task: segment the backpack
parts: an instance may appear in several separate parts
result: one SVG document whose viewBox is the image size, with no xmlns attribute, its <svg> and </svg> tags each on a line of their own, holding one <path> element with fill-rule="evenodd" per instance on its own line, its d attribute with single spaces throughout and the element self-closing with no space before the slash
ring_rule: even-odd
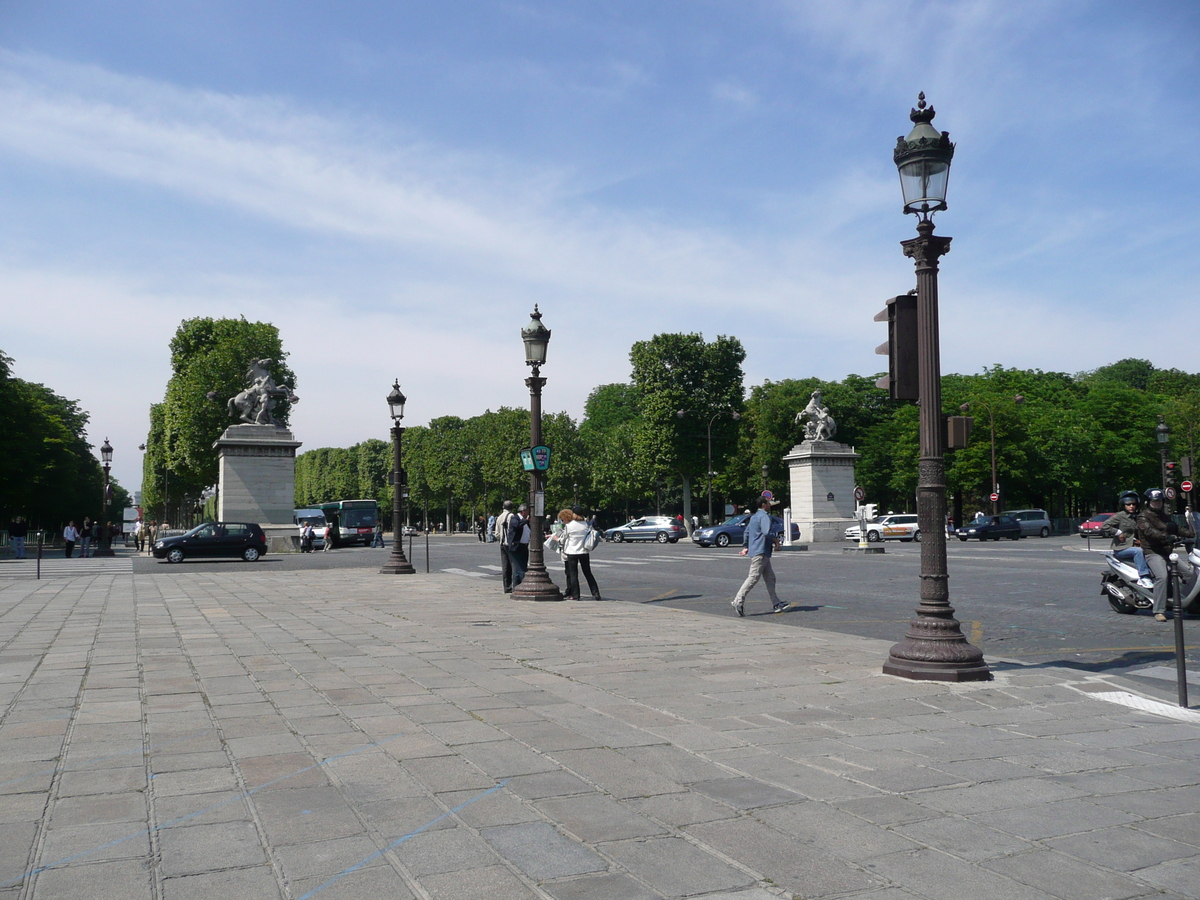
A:
<svg viewBox="0 0 1200 900">
<path fill-rule="evenodd" d="M 601 536 L 599 532 L 590 526 L 583 539 L 583 545 L 585 552 L 590 553 L 596 549 L 599 545 L 601 540 Z"/>
</svg>

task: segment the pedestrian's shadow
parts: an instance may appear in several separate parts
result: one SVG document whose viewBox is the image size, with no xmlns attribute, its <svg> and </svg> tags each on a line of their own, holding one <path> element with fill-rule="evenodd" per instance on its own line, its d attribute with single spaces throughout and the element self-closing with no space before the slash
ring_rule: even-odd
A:
<svg viewBox="0 0 1200 900">
<path fill-rule="evenodd" d="M 653 598 L 642 602 L 644 604 L 661 603 L 670 601 L 673 602 L 681 600 L 696 599 L 701 599 L 704 595 L 700 594 L 694 595 L 685 595 L 673 594 L 666 597 Z"/>
<path fill-rule="evenodd" d="M 815 612 L 820 610 L 821 606 L 802 606 L 793 604 L 779 614 L 769 609 L 761 612 L 749 614 L 752 616 L 762 616 L 785 615 L 797 612 Z"/>
</svg>

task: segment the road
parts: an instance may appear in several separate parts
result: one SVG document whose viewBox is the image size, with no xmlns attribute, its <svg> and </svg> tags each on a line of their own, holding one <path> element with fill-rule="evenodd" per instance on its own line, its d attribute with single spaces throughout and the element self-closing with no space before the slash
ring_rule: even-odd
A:
<svg viewBox="0 0 1200 900">
<path fill-rule="evenodd" d="M 1088 552 L 1077 537 L 982 543 L 951 541 L 948 547 L 951 600 L 965 633 L 993 665 L 1058 665 L 1089 671 L 1139 675 L 1174 696 L 1174 626 L 1155 622 L 1149 615 L 1124 616 L 1114 613 L 1100 593 L 1101 552 Z M 917 602 L 920 545 L 888 542 L 883 555 L 858 555 L 839 545 L 815 544 L 803 552 L 780 552 L 774 557 L 780 596 L 795 605 L 786 614 L 771 616 L 764 587 L 756 587 L 746 604 L 747 616 L 769 616 L 774 622 L 897 641 L 903 637 Z M 735 549 L 701 548 L 684 541 L 671 546 L 651 543 L 602 544 L 593 555 L 593 568 L 605 600 L 657 604 L 721 616 L 733 616 L 729 602 L 747 572 L 747 562 Z M 455 576 L 496 580 L 499 601 L 499 547 L 464 536 L 430 538 L 428 568 Z M 271 556 L 254 565 L 277 570 L 378 566 L 388 551 L 355 548 L 307 555 Z M 1189 633 L 1189 669 L 1200 674 L 1200 634 Z M 419 572 L 427 567 L 424 537 L 414 539 L 410 560 Z M 183 563 L 190 571 L 245 566 L 246 562 L 222 561 Z M 560 559 L 552 552 L 547 555 L 552 577 L 561 588 L 565 584 Z M 135 571 L 152 571 L 164 564 L 143 558 L 135 562 Z"/>
</svg>

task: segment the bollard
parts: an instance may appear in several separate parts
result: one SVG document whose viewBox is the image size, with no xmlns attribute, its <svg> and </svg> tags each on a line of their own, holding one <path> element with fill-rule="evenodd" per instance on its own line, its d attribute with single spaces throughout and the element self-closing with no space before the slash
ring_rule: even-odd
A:
<svg viewBox="0 0 1200 900">
<path fill-rule="evenodd" d="M 1170 566 L 1169 578 L 1174 592 L 1175 605 L 1174 624 L 1178 698 L 1178 705 L 1183 708 L 1189 708 L 1188 698 L 1183 623 L 1183 587 L 1178 565 L 1178 553 L 1172 553 L 1169 558 Z"/>
<path fill-rule="evenodd" d="M 38 535 L 36 574 L 37 580 L 40 580 L 40 569 L 41 565 L 44 533 L 39 530 Z"/>
</svg>

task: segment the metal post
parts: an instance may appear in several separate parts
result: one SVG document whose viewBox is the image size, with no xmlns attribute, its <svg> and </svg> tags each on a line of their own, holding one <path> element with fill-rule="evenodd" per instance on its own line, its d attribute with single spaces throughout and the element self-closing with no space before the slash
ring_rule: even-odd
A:
<svg viewBox="0 0 1200 900">
<path fill-rule="evenodd" d="M 714 420 L 719 413 L 712 415 L 708 423 L 707 436 L 707 470 L 708 492 L 708 524 L 711 528 L 715 523 L 713 515 L 712 484 L 713 475 L 712 466 L 712 456 L 711 452 L 712 446 L 711 428 Z"/>
<path fill-rule="evenodd" d="M 1187 680 L 1183 620 L 1183 586 L 1177 562 L 1172 559 L 1170 577 L 1175 594 L 1174 631 L 1177 675 L 1177 689 L 1178 705 L 1182 708 L 1189 708 Z"/>
<path fill-rule="evenodd" d="M 524 578 L 513 589 L 512 596 L 514 600 L 553 601 L 564 600 L 561 592 L 551 579 L 545 567 L 543 547 L 543 511 L 539 503 L 542 493 L 542 473 L 536 469 L 530 473 L 530 487 L 528 503 L 530 514 L 530 536 L 528 564 Z M 541 390 L 547 380 L 539 376 L 539 367 L 535 365 L 532 370 L 533 375 L 524 381 L 530 390 L 531 436 L 531 448 L 541 445 Z"/>
<path fill-rule="evenodd" d="M 999 495 L 999 487 L 997 479 L 996 452 L 994 416 L 994 411 L 992 405 L 988 404 L 991 445 L 991 473 L 992 493 Z M 998 515 L 999 511 L 999 499 L 997 496 L 997 500 L 992 501 L 992 512 L 993 516 Z"/>
<path fill-rule="evenodd" d="M 104 483 L 102 503 L 100 546 L 93 553 L 93 557 L 112 557 L 116 555 L 111 547 L 111 533 L 107 516 L 110 488 L 110 465 L 104 465 Z"/>
<path fill-rule="evenodd" d="M 941 389 L 937 278 L 939 257 L 947 253 L 952 239 L 933 235 L 933 222 L 926 220 L 918 223 L 918 237 L 901 243 L 906 257 L 913 258 L 917 276 L 918 301 L 920 422 L 920 451 L 918 489 L 918 512 L 921 535 L 920 605 L 903 641 L 893 646 L 882 672 L 914 679 L 960 682 L 990 680 L 992 676 L 981 651 L 968 643 L 949 603 L 945 521 L 946 495 Z"/>
<path fill-rule="evenodd" d="M 405 556 L 403 548 L 403 528 L 401 523 L 403 515 L 402 438 L 404 430 L 397 422 L 392 429 L 393 451 L 393 509 L 392 513 L 393 531 L 393 544 L 389 558 L 380 569 L 380 574 L 415 574 L 415 569 Z"/>
</svg>

